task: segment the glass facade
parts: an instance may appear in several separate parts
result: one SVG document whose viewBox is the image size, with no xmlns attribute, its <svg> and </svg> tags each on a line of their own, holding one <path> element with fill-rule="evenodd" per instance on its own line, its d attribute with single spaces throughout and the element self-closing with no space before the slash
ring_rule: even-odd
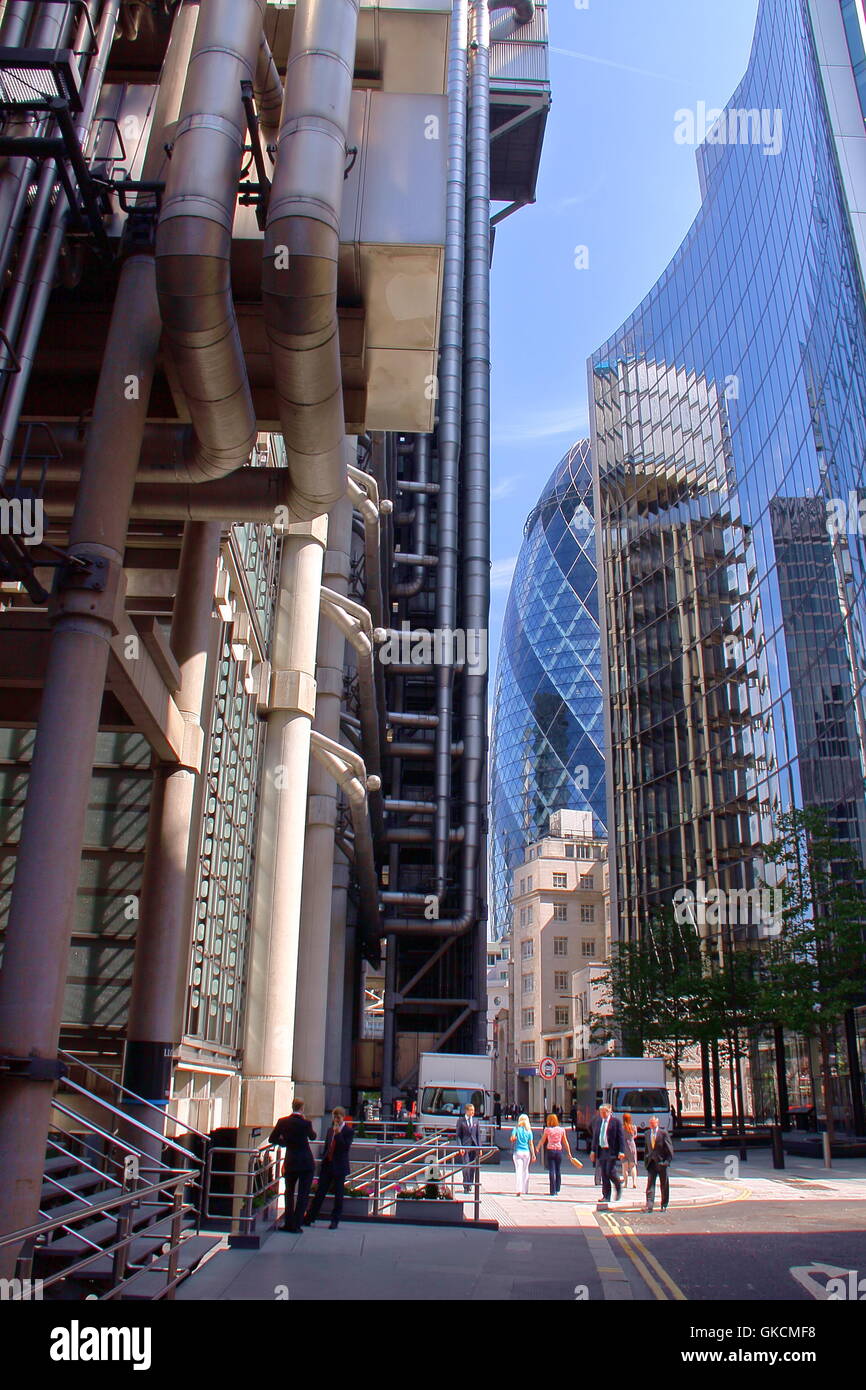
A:
<svg viewBox="0 0 866 1390">
<path fill-rule="evenodd" d="M 523 859 L 524 848 L 547 834 L 550 813 L 562 809 L 594 812 L 594 834 L 605 835 L 605 798 L 600 646 L 592 476 L 588 441 L 580 441 L 560 460 L 527 523 L 506 609 L 496 681 L 492 729 L 491 790 L 492 816 L 491 854 L 493 934 L 501 936 L 510 925 L 509 875 Z"/>
<path fill-rule="evenodd" d="M 748 74 L 697 152 L 704 202 L 692 229 L 660 281 L 617 333 L 591 359 L 594 464 L 597 472 L 610 706 L 612 830 L 616 870 L 611 882 L 613 930 L 630 935 L 680 887 L 750 888 L 762 869 L 756 846 L 771 837 L 776 812 L 807 803 L 824 805 L 839 830 L 864 853 L 866 546 L 856 515 L 866 480 L 866 313 L 806 0 L 761 0 Z"/>
</svg>

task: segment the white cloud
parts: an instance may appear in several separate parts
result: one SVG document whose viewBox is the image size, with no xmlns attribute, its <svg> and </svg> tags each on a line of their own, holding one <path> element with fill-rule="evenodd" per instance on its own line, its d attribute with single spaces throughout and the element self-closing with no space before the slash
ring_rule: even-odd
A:
<svg viewBox="0 0 866 1390">
<path fill-rule="evenodd" d="M 502 479 L 491 487 L 491 501 L 501 500 L 509 496 L 514 492 L 516 484 L 521 481 L 521 475 L 514 475 Z"/>
<path fill-rule="evenodd" d="M 585 410 L 572 404 L 538 410 L 517 419 L 498 424 L 493 441 L 497 446 L 512 444 L 526 444 L 559 436 L 567 436 L 570 443 L 588 435 L 588 424 Z"/>
<path fill-rule="evenodd" d="M 507 558 L 494 561 L 491 567 L 491 590 L 504 590 L 510 586 L 518 556 L 514 555 Z"/>
</svg>

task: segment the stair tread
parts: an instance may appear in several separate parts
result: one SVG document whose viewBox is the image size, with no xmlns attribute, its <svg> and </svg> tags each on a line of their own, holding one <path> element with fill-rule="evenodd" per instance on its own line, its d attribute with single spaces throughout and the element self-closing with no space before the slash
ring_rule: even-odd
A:
<svg viewBox="0 0 866 1390">
<path fill-rule="evenodd" d="M 68 1232 L 53 1240 L 38 1250 L 52 1256 L 82 1254 L 88 1249 L 87 1243 L 74 1232 Z M 109 1243 L 113 1240 L 117 1228 L 115 1220 L 107 1217 L 86 1225 L 82 1224 L 81 1229 L 88 1240 L 97 1244 Z M 149 1209 L 139 1209 L 132 1214 L 132 1224 L 134 1230 L 154 1219 L 155 1213 Z M 164 1218 L 154 1225 L 158 1234 L 164 1223 Z M 81 1211 L 76 1203 L 69 1213 Z M 51 1220 L 57 1215 L 53 1212 Z"/>
<path fill-rule="evenodd" d="M 78 1192 L 90 1191 L 105 1185 L 106 1181 L 104 1175 L 92 1173 L 85 1170 L 84 1172 L 66 1174 L 59 1176 L 55 1173 L 51 1175 L 57 1183 L 62 1183 L 62 1188 L 51 1182 L 44 1182 L 42 1189 L 42 1201 L 64 1196 L 63 1189 Z"/>
</svg>

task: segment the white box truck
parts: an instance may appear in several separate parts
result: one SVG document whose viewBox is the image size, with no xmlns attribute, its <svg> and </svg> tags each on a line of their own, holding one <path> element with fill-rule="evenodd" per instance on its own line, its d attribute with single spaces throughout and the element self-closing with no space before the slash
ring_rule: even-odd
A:
<svg viewBox="0 0 866 1390">
<path fill-rule="evenodd" d="M 467 1103 L 471 1102 L 481 1123 L 482 1137 L 487 1140 L 492 1122 L 492 1080 L 493 1058 L 487 1055 L 458 1054 L 439 1052 L 429 1052 L 420 1054 L 418 1080 L 418 1121 L 426 1135 L 435 1130 L 453 1131 Z"/>
<path fill-rule="evenodd" d="M 621 1119 L 624 1113 L 629 1113 L 638 1130 L 637 1148 L 642 1151 L 645 1132 L 651 1115 L 656 1115 L 661 1129 L 672 1130 L 671 1102 L 667 1084 L 665 1061 L 661 1058 L 604 1056 L 575 1064 L 575 1097 L 578 1133 L 586 1137 L 588 1147 L 593 1122 L 600 1104 L 609 1103 L 613 1113 Z"/>
</svg>

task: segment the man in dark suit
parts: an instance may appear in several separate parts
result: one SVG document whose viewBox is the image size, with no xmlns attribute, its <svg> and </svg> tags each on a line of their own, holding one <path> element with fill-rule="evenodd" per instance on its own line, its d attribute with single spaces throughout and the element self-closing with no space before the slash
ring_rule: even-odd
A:
<svg viewBox="0 0 866 1390">
<path fill-rule="evenodd" d="M 480 1125 L 475 1116 L 474 1104 L 468 1103 L 464 1109 L 464 1115 L 458 1118 L 456 1126 L 456 1141 L 460 1148 L 459 1157 L 466 1160 L 463 1169 L 463 1182 L 464 1192 L 471 1192 L 478 1170 L 478 1156 L 481 1145 Z"/>
<path fill-rule="evenodd" d="M 645 1138 L 645 1164 L 648 1176 L 646 1192 L 646 1211 L 652 1212 L 654 1205 L 656 1180 L 658 1179 L 661 1193 L 661 1212 L 666 1211 L 669 1201 L 669 1182 L 668 1165 L 672 1162 L 674 1155 L 672 1142 L 668 1132 L 659 1128 L 658 1116 L 652 1115 L 650 1119 Z"/>
<path fill-rule="evenodd" d="M 615 1201 L 619 1202 L 621 1195 L 621 1181 L 617 1164 L 625 1158 L 625 1135 L 621 1120 L 612 1114 L 610 1106 L 605 1104 L 599 1107 L 598 1115 L 593 1123 L 591 1142 L 591 1152 L 592 1162 L 599 1164 L 602 1186 L 602 1201 L 606 1203 L 610 1201 L 612 1183 L 616 1190 Z"/>
<path fill-rule="evenodd" d="M 325 1138 L 316 1192 L 310 1212 L 304 1224 L 313 1225 L 328 1193 L 333 1192 L 333 1211 L 329 1229 L 336 1229 L 342 1214 L 345 1181 L 349 1174 L 349 1152 L 353 1137 L 351 1122 L 347 1119 L 345 1111 L 339 1106 L 332 1111 L 332 1124 Z"/>
<path fill-rule="evenodd" d="M 294 1233 L 301 1233 L 301 1221 L 305 1213 L 315 1167 L 310 1141 L 316 1139 L 316 1132 L 304 1114 L 304 1101 L 297 1098 L 292 1102 L 292 1115 L 279 1119 L 270 1136 L 269 1143 L 287 1148 L 283 1169 L 285 1180 L 285 1206 L 282 1230 Z"/>
</svg>

